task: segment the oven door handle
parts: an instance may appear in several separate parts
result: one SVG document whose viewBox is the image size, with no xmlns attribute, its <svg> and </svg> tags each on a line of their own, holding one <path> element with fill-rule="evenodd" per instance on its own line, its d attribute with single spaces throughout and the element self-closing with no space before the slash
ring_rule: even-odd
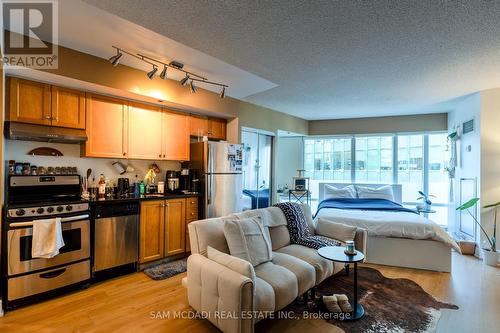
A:
<svg viewBox="0 0 500 333">
<path fill-rule="evenodd" d="M 87 219 L 89 218 L 89 214 L 85 214 L 76 216 L 61 218 L 61 223 L 66 222 L 81 220 Z M 33 222 L 29 221 L 31 222 L 23 222 L 11 223 L 10 222 L 9 227 L 29 227 L 33 226 Z"/>
<path fill-rule="evenodd" d="M 52 271 L 45 273 L 40 274 L 39 277 L 45 279 L 49 279 L 57 277 L 64 273 L 66 270 L 66 268 L 61 268 L 63 269 L 60 269 Z"/>
</svg>

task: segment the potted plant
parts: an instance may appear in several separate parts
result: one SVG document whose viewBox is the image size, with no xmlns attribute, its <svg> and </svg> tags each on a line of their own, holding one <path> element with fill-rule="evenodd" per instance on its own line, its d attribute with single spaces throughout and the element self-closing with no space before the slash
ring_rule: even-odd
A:
<svg viewBox="0 0 500 333">
<path fill-rule="evenodd" d="M 423 205 L 417 205 L 417 209 L 419 210 L 423 210 L 430 211 L 431 209 L 432 201 L 428 198 L 432 197 L 436 197 L 434 195 L 430 195 L 425 193 L 422 191 L 418 191 L 420 197 L 417 198 L 417 200 L 421 200 L 423 201 Z"/>
<path fill-rule="evenodd" d="M 497 210 L 500 205 L 500 202 L 484 206 L 483 208 L 494 208 L 494 218 L 493 235 L 494 236 L 490 237 L 479 222 L 469 210 L 476 205 L 480 198 L 473 198 L 468 201 L 457 208 L 457 211 L 467 211 L 477 225 L 478 225 L 485 236 L 488 242 L 488 247 L 483 249 L 484 262 L 488 265 L 492 266 L 496 266 L 498 262 L 499 254 L 496 248 L 496 226 Z"/>
</svg>

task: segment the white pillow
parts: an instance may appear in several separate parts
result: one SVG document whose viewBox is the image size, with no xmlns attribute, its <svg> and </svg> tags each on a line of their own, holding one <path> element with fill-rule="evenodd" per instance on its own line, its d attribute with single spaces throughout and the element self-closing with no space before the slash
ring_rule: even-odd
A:
<svg viewBox="0 0 500 333">
<path fill-rule="evenodd" d="M 378 188 L 365 187 L 361 186 L 356 186 L 358 197 L 358 198 L 363 199 L 384 199 L 392 201 L 394 201 L 394 197 L 392 188 L 390 185 L 386 185 Z"/>
<path fill-rule="evenodd" d="M 250 262 L 254 267 L 258 265 L 272 260 L 272 253 L 271 242 L 266 233 L 259 217 L 255 216 L 253 217 L 238 219 L 231 219 L 225 220 L 224 227 L 224 233 L 228 245 L 229 251 L 231 255 Z"/>
<path fill-rule="evenodd" d="M 325 184 L 324 189 L 324 199 L 328 199 L 349 198 L 357 198 L 356 194 L 356 190 L 354 186 L 353 185 L 349 185 L 342 188 L 338 188 L 331 185 L 329 185 Z"/>
<path fill-rule="evenodd" d="M 207 255 L 208 259 L 212 260 L 232 270 L 252 279 L 254 282 L 255 278 L 255 272 L 253 267 L 251 263 L 242 259 L 236 257 L 217 250 L 209 246 L 207 248 Z"/>
</svg>

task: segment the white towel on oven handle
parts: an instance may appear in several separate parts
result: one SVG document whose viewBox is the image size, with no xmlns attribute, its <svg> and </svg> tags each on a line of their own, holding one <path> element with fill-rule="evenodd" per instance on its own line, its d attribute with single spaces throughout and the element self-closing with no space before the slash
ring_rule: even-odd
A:
<svg viewBox="0 0 500 333">
<path fill-rule="evenodd" d="M 59 249 L 65 245 L 62 234 L 61 218 L 46 219 L 42 219 L 33 221 L 32 240 L 32 247 L 31 252 L 33 258 L 52 258 L 59 254 Z"/>
</svg>

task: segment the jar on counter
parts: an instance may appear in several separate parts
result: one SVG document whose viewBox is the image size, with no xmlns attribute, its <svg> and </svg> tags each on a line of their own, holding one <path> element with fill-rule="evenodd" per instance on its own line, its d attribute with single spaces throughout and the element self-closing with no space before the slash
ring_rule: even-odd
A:
<svg viewBox="0 0 500 333">
<path fill-rule="evenodd" d="M 30 164 L 31 163 L 23 163 L 22 168 L 22 174 L 25 175 L 29 175 L 31 171 Z"/>
<path fill-rule="evenodd" d="M 16 163 L 15 160 L 9 160 L 8 165 L 9 165 L 8 170 L 8 174 L 10 175 L 14 175 L 15 173 L 15 167 Z"/>
<path fill-rule="evenodd" d="M 30 175 L 37 175 L 37 166 L 33 165 L 30 167 Z"/>
</svg>

